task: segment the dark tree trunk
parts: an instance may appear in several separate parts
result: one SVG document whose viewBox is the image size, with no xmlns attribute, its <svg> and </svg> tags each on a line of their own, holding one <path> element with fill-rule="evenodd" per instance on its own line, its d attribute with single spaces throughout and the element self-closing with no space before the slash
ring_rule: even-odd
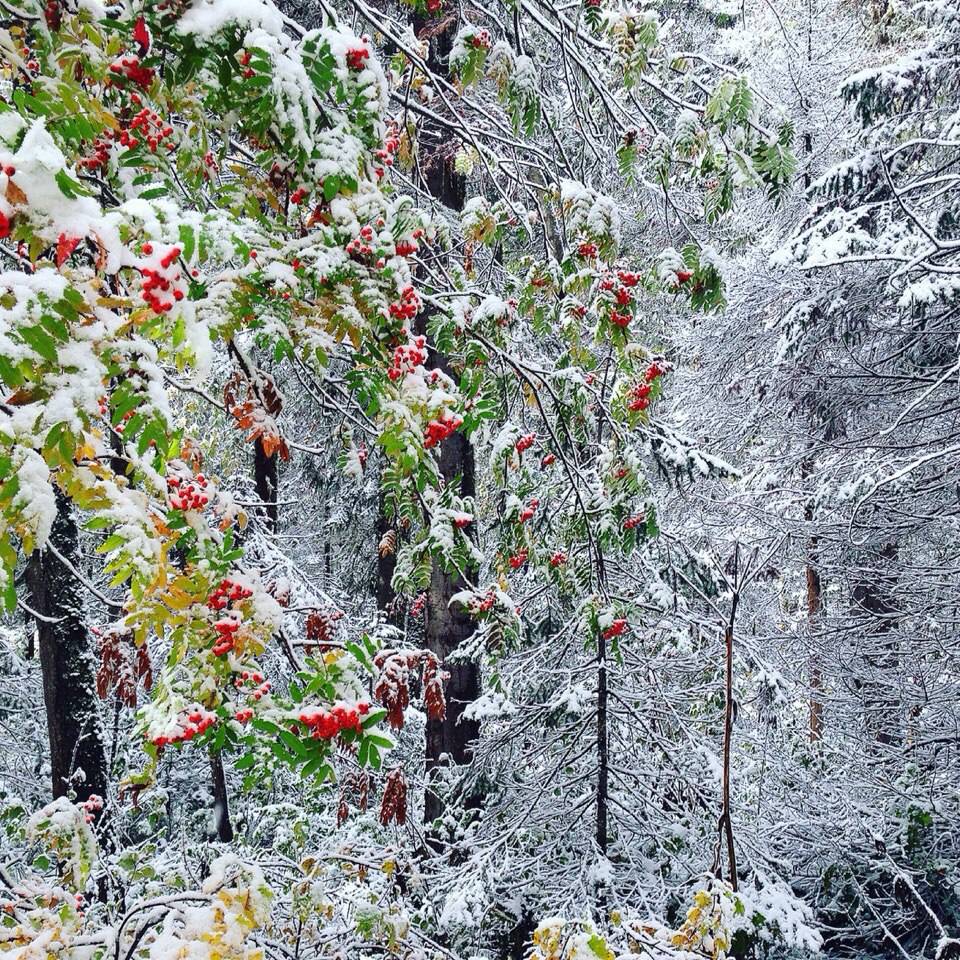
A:
<svg viewBox="0 0 960 960">
<path fill-rule="evenodd" d="M 27 561 L 26 578 L 30 606 L 42 619 L 37 619 L 37 633 L 50 747 L 52 791 L 54 797 L 68 796 L 73 790 L 80 801 L 97 794 L 106 801 L 109 782 L 106 757 L 99 716 L 99 704 L 96 692 L 96 669 L 84 616 L 82 588 L 74 576 L 52 550 L 35 550 Z M 67 500 L 57 491 L 57 512 L 48 542 L 64 557 L 79 569 L 77 526 Z"/>
<path fill-rule="evenodd" d="M 438 768 L 449 762 L 459 765 L 470 763 L 473 744 L 479 734 L 479 723 L 463 719 L 464 709 L 480 695 L 480 672 L 478 663 L 471 660 L 447 660 L 476 629 L 472 618 L 458 607 L 451 607 L 451 598 L 466 586 L 461 577 L 448 575 L 436 566 L 431 575 L 425 611 L 426 646 L 443 660 L 451 678 L 446 687 L 447 709 L 444 721 L 428 720 L 426 732 L 426 762 L 425 823 L 428 834 L 444 810 L 443 800 L 431 786 L 436 780 Z M 466 196 L 466 179 L 454 170 L 449 138 L 442 130 L 434 130 L 426 123 L 420 133 L 420 166 L 430 195 L 450 210 L 463 210 Z M 452 483 L 457 476 L 461 477 L 461 492 L 473 497 L 475 489 L 473 449 L 462 433 L 455 433 L 442 442 L 440 453 L 441 474 L 446 483 Z M 439 73 L 444 71 L 455 28 L 452 23 L 430 39 L 430 67 Z M 415 32 L 420 33 L 426 25 L 435 25 L 436 20 L 415 14 L 413 18 Z M 433 353 L 431 364 L 452 375 L 445 357 Z M 418 318 L 418 332 L 426 332 L 429 315 L 425 310 Z"/>
<path fill-rule="evenodd" d="M 258 511 L 263 519 L 266 529 L 272 533 L 276 531 L 278 516 L 278 457 L 276 453 L 267 457 L 261 441 L 257 439 L 254 445 L 254 478 L 256 494 L 260 503 Z"/>
<path fill-rule="evenodd" d="M 210 756 L 212 783 L 213 821 L 214 833 L 221 842 L 231 842 L 234 838 L 234 831 L 230 820 L 229 807 L 229 800 L 224 767 L 220 753 L 211 751 Z"/>
</svg>

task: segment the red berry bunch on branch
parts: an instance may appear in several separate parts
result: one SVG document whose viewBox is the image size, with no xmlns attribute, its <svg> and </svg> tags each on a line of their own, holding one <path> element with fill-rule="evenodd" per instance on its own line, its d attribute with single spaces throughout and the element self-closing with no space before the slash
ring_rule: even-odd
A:
<svg viewBox="0 0 960 960">
<path fill-rule="evenodd" d="M 408 373 L 413 373 L 417 367 L 423 364 L 426 359 L 426 337 L 418 336 L 407 344 L 402 344 L 395 349 L 391 366 L 388 371 L 388 376 L 393 382 Z"/>
<path fill-rule="evenodd" d="M 205 491 L 209 482 L 203 474 L 198 474 L 194 479 L 186 480 L 177 475 L 168 476 L 167 483 L 171 506 L 175 509 L 186 511 L 192 510 L 196 511 L 201 510 L 209 503 L 209 496 Z"/>
<path fill-rule="evenodd" d="M 627 623 L 626 619 L 616 619 L 603 633 L 603 639 L 608 640 L 625 633 L 627 629 Z"/>
<path fill-rule="evenodd" d="M 345 730 L 362 731 L 362 717 L 369 713 L 370 705 L 366 702 L 358 702 L 351 706 L 341 703 L 336 704 L 329 710 L 319 707 L 310 707 L 302 709 L 298 715 L 298 720 L 309 729 L 312 738 L 330 740 Z"/>
<path fill-rule="evenodd" d="M 457 430 L 463 423 L 462 417 L 449 411 L 443 411 L 442 416 L 427 423 L 424 435 L 424 448 L 431 448 L 438 445 L 445 439 Z"/>
<path fill-rule="evenodd" d="M 406 321 L 414 319 L 421 309 L 421 304 L 419 298 L 414 290 L 413 286 L 407 286 L 401 291 L 400 300 L 389 305 L 389 313 L 391 317 Z"/>
<path fill-rule="evenodd" d="M 143 298 L 157 315 L 171 310 L 175 302 L 183 300 L 186 293 L 186 286 L 182 273 L 176 266 L 177 259 L 181 254 L 180 248 L 175 246 L 167 247 L 162 256 L 152 243 L 147 243 L 141 248 L 143 256 L 148 259 L 139 267 L 143 280 L 142 284 Z"/>
</svg>

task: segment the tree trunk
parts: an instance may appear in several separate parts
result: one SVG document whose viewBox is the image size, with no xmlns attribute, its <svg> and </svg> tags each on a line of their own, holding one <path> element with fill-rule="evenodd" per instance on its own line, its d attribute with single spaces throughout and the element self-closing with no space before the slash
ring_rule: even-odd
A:
<svg viewBox="0 0 960 960">
<path fill-rule="evenodd" d="M 261 441 L 258 437 L 254 445 L 254 478 L 256 494 L 260 503 L 257 511 L 263 519 L 265 528 L 271 533 L 276 531 L 278 516 L 278 457 L 276 453 L 267 457 Z"/>
<path fill-rule="evenodd" d="M 426 759 L 425 824 L 428 832 L 444 812 L 442 797 L 433 788 L 440 767 L 449 762 L 459 765 L 469 763 L 472 755 L 471 744 L 479 734 L 479 722 L 463 720 L 464 709 L 480 696 L 480 670 L 476 661 L 446 661 L 474 631 L 473 619 L 462 610 L 451 608 L 450 599 L 466 586 L 461 577 L 449 575 L 434 566 L 428 591 L 425 613 L 426 646 L 443 660 L 451 678 L 446 687 L 447 711 L 443 721 L 428 719 L 426 731 Z M 463 210 L 466 196 L 466 179 L 454 170 L 449 138 L 442 130 L 434 130 L 426 123 L 422 126 L 419 158 L 427 189 L 432 197 L 450 210 Z M 461 488 L 464 495 L 473 496 L 475 492 L 473 447 L 461 433 L 455 433 L 441 443 L 440 470 L 445 483 L 452 483 L 457 476 L 462 477 Z M 451 23 L 444 31 L 430 38 L 430 67 L 441 74 L 452 43 L 453 29 Z M 414 13 L 414 29 L 418 34 L 427 26 L 435 26 L 435 20 Z M 431 365 L 452 374 L 444 356 L 432 354 Z M 425 334 L 430 312 L 424 311 L 418 318 L 418 331 Z"/>
<path fill-rule="evenodd" d="M 220 752 L 211 751 L 210 756 L 212 783 L 213 817 L 213 831 L 218 839 L 223 842 L 231 842 L 234 838 L 234 831 L 230 820 L 229 809 L 229 799 L 224 768 Z"/>
<path fill-rule="evenodd" d="M 109 779 L 96 690 L 96 669 L 84 616 L 81 587 L 74 576 L 52 551 L 38 549 L 27 559 L 26 576 L 30 607 L 41 617 L 36 623 L 50 750 L 52 793 L 54 797 L 68 796 L 72 790 L 81 801 L 95 794 L 106 801 Z M 79 568 L 77 527 L 68 502 L 58 490 L 56 515 L 50 537 L 50 545 L 75 566 Z"/>
</svg>

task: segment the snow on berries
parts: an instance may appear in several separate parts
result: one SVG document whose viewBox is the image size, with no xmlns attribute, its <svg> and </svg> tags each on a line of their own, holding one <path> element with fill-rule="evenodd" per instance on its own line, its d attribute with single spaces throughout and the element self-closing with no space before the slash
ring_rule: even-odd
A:
<svg viewBox="0 0 960 960">
<path fill-rule="evenodd" d="M 421 305 L 420 300 L 412 286 L 407 286 L 401 292 L 399 300 L 390 304 L 388 310 L 391 317 L 407 321 L 414 319 L 421 309 Z"/>
<path fill-rule="evenodd" d="M 300 709 L 296 715 L 296 720 L 308 729 L 310 736 L 316 739 L 330 740 L 346 731 L 362 732 L 363 717 L 369 713 L 370 703 L 366 701 L 359 701 L 351 703 L 338 701 L 329 708 L 313 706 Z"/>
<path fill-rule="evenodd" d="M 204 509 L 210 501 L 210 497 L 206 491 L 209 480 L 201 473 L 192 478 L 185 478 L 179 474 L 175 473 L 167 476 L 168 495 L 172 509 L 187 511 L 199 511 Z"/>
<path fill-rule="evenodd" d="M 388 370 L 388 375 L 391 380 L 396 380 L 408 373 L 412 373 L 426 361 L 426 339 L 423 335 L 411 339 L 408 343 L 399 345 L 394 352 L 391 366 Z"/>
<path fill-rule="evenodd" d="M 187 292 L 187 282 L 177 261 L 182 252 L 179 246 L 165 246 L 146 243 L 141 249 L 142 256 L 139 267 L 142 278 L 142 294 L 145 301 L 157 315 L 172 311 L 174 304 L 183 300 Z"/>
<path fill-rule="evenodd" d="M 361 47 L 355 47 L 348 50 L 346 54 L 346 60 L 349 67 L 353 70 L 358 72 L 364 68 L 366 62 L 370 56 L 369 50 L 365 46 Z"/>
<path fill-rule="evenodd" d="M 425 448 L 431 448 L 437 446 L 459 428 L 463 422 L 463 417 L 448 410 L 443 410 L 441 416 L 430 421 L 426 425 L 423 444 Z"/>
</svg>

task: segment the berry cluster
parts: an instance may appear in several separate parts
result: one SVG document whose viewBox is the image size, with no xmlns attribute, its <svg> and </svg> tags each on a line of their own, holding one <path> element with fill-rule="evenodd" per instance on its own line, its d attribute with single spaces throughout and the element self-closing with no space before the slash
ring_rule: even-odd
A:
<svg viewBox="0 0 960 960">
<path fill-rule="evenodd" d="M 365 61 L 369 59 L 370 55 L 369 50 L 365 47 L 356 47 L 347 51 L 346 58 L 348 66 L 355 71 L 359 71 L 365 68 Z"/>
<path fill-rule="evenodd" d="M 625 530 L 631 530 L 645 521 L 645 516 L 642 514 L 638 514 L 630 517 L 623 524 Z"/>
<path fill-rule="evenodd" d="M 203 733 L 216 722 L 216 716 L 200 709 L 196 709 L 188 715 L 180 725 L 177 732 L 167 735 L 162 735 L 151 739 L 152 744 L 161 749 L 169 745 L 188 741 Z"/>
<path fill-rule="evenodd" d="M 213 647 L 213 653 L 218 656 L 224 656 L 234 648 L 234 635 L 242 625 L 242 614 L 235 609 L 224 613 L 212 626 L 219 636 L 219 638 Z"/>
<path fill-rule="evenodd" d="M 301 187 L 294 190 L 290 197 L 290 200 L 293 204 L 298 205 L 306 198 L 308 191 L 304 188 Z"/>
<path fill-rule="evenodd" d="M 472 515 L 465 513 L 458 513 L 453 516 L 453 521 L 455 528 L 462 529 L 469 525 L 473 519 Z"/>
<path fill-rule="evenodd" d="M 123 145 L 133 148 L 140 142 L 136 135 L 139 131 L 140 137 L 145 138 L 150 152 L 156 152 L 158 146 L 164 145 L 168 151 L 175 149 L 175 144 L 167 140 L 173 132 L 172 126 L 166 125 L 157 114 L 145 106 L 134 116 L 129 125 L 128 129 L 121 131 L 117 136 L 118 141 Z"/>
<path fill-rule="evenodd" d="M 614 637 L 622 635 L 627 630 L 627 623 L 626 619 L 617 619 L 603 633 L 603 639 L 608 640 Z"/>
<path fill-rule="evenodd" d="M 250 61 L 252 56 L 250 51 L 245 51 L 239 58 L 239 64 L 245 68 L 242 72 L 243 79 L 249 79 L 253 77 L 254 73 L 253 68 L 249 66 Z"/>
<path fill-rule="evenodd" d="M 376 157 L 387 167 L 392 165 L 394 156 L 399 148 L 400 144 L 400 140 L 393 127 L 385 140 L 383 148 L 376 150 Z M 382 178 L 384 172 L 382 168 L 377 168 L 376 171 L 378 178 Z M 419 230 L 415 236 L 419 236 Z"/>
<path fill-rule="evenodd" d="M 579 255 L 584 258 L 591 259 L 595 259 L 598 254 L 598 249 L 595 243 L 589 242 L 584 242 L 579 245 Z"/>
<path fill-rule="evenodd" d="M 171 310 L 174 303 L 184 299 L 185 291 L 180 270 L 176 269 L 175 262 L 182 252 L 178 246 L 169 247 L 162 257 L 157 257 L 152 243 L 143 244 L 142 250 L 143 256 L 153 258 L 153 265 L 141 265 L 143 298 L 157 315 Z"/>
<path fill-rule="evenodd" d="M 415 318 L 420 309 L 420 301 L 412 286 L 407 286 L 401 291 L 400 300 L 390 304 L 389 309 L 390 316 L 398 319 L 409 320 Z"/>
<path fill-rule="evenodd" d="M 462 417 L 449 411 L 444 411 L 441 418 L 432 420 L 427 424 L 424 436 L 424 448 L 430 448 L 436 446 L 458 429 L 463 422 Z"/>
<path fill-rule="evenodd" d="M 345 730 L 362 731 L 362 717 L 369 712 L 370 704 L 366 702 L 358 702 L 350 708 L 344 704 L 337 704 L 330 710 L 317 707 L 303 709 L 297 718 L 311 730 L 311 736 L 317 739 L 331 739 Z"/>
<path fill-rule="evenodd" d="M 550 453 L 544 456 L 541 462 L 541 466 L 545 468 L 551 465 L 555 462 L 556 458 L 554 454 Z"/>
<path fill-rule="evenodd" d="M 519 523 L 523 523 L 532 518 L 539 504 L 539 500 L 535 498 L 531 500 L 529 504 L 519 513 Z"/>
<path fill-rule="evenodd" d="M 369 242 L 373 239 L 373 229 L 369 226 L 364 226 L 360 232 L 360 236 L 348 242 L 345 249 L 348 254 L 369 255 L 373 253 L 373 249 Z"/>
<path fill-rule="evenodd" d="M 517 441 L 516 446 L 517 453 L 521 453 L 530 448 L 536 440 L 536 432 L 531 432 Z"/>
<path fill-rule="evenodd" d="M 203 474 L 198 474 L 195 479 L 184 481 L 181 477 L 174 475 L 167 478 L 171 506 L 175 509 L 182 510 L 201 510 L 209 503 L 209 496 L 204 492 L 208 482 Z"/>
<path fill-rule="evenodd" d="M 103 800 L 99 795 L 93 794 L 81 805 L 86 812 L 84 819 L 86 823 L 91 823 L 94 819 L 96 811 L 102 810 L 103 806 Z M 78 895 L 78 899 L 82 901 L 82 895 Z"/>
<path fill-rule="evenodd" d="M 667 372 L 667 368 L 654 360 L 648 367 L 641 382 L 633 387 L 627 394 L 627 403 L 628 409 L 634 412 L 642 411 L 648 407 L 653 382 Z"/>
<path fill-rule="evenodd" d="M 265 680 L 262 674 L 256 671 L 246 671 L 245 669 L 235 683 L 236 688 L 242 691 L 244 687 L 251 685 L 245 692 L 256 701 L 261 700 L 263 696 L 268 694 L 272 686 L 270 680 Z"/>
<path fill-rule="evenodd" d="M 497 599 L 495 590 L 492 586 L 486 592 L 482 600 L 478 601 L 474 600 L 470 602 L 473 607 L 475 612 L 485 613 L 491 610 L 494 606 Z"/>
<path fill-rule="evenodd" d="M 92 171 L 104 168 L 108 163 L 111 144 L 111 138 L 108 134 L 104 133 L 98 135 L 95 139 L 93 145 L 93 154 L 89 157 L 79 160 L 80 166 Z"/>
<path fill-rule="evenodd" d="M 419 243 L 417 243 L 417 238 L 422 232 L 417 230 L 413 238 L 409 240 L 401 241 L 397 241 L 395 247 L 397 256 L 408 257 L 419 250 Z"/>
<path fill-rule="evenodd" d="M 152 83 L 155 75 L 155 69 L 141 66 L 139 57 L 132 55 L 120 59 L 112 63 L 109 67 L 110 72 L 127 79 L 144 90 L 148 89 Z"/>
<path fill-rule="evenodd" d="M 470 44 L 476 49 L 490 50 L 492 41 L 489 33 L 486 29 L 482 29 L 474 37 L 470 38 Z"/>
<path fill-rule="evenodd" d="M 527 551 L 524 547 L 516 554 L 510 557 L 508 562 L 512 569 L 517 569 L 525 563 L 528 557 Z"/>
<path fill-rule="evenodd" d="M 388 375 L 391 381 L 395 381 L 404 375 L 415 371 L 416 367 L 422 365 L 426 358 L 425 346 L 427 339 L 423 336 L 418 336 L 407 344 L 398 346 L 394 352 L 392 364 L 388 371 Z"/>
<path fill-rule="evenodd" d="M 551 566 L 557 567 L 563 565 L 566 561 L 566 557 L 564 553 L 558 551 L 551 557 L 550 562 Z"/>
<path fill-rule="evenodd" d="M 224 578 L 208 599 L 206 603 L 207 607 L 214 611 L 219 611 L 225 608 L 229 602 L 239 602 L 252 596 L 252 590 L 228 578 Z"/>
<path fill-rule="evenodd" d="M 413 617 L 418 617 L 422 615 L 426 604 L 427 596 L 426 591 L 417 597 L 410 609 L 410 615 Z"/>
</svg>

